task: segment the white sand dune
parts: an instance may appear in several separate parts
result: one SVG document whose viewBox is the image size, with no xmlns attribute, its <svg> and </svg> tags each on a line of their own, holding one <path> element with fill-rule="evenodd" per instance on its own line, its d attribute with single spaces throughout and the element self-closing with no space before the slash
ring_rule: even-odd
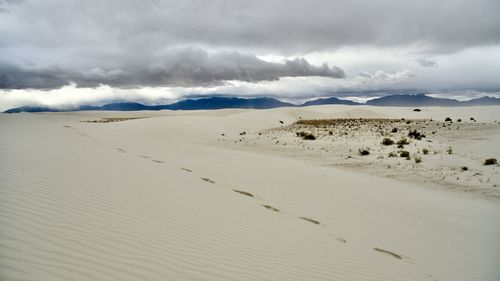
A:
<svg viewBox="0 0 500 281">
<path fill-rule="evenodd" d="M 287 108 L 268 110 L 236 110 L 173 112 L 89 112 L 0 115 L 0 280 L 500 280 L 500 205 L 497 201 L 465 196 L 442 189 L 425 187 L 423 183 L 404 182 L 352 170 L 341 170 L 277 153 L 258 152 L 219 142 L 222 133 L 236 139 L 241 131 L 254 132 L 278 126 L 279 119 L 288 125 L 300 118 L 365 117 L 434 118 L 474 116 L 483 123 L 500 120 L 500 107 L 452 109 L 432 108 L 418 114 L 406 108 L 319 106 L 304 108 Z M 482 139 L 484 153 L 499 157 L 500 151 L 491 144 L 498 137 L 498 130 L 492 129 L 491 134 Z M 110 123 L 87 123 L 79 121 L 115 116 L 148 118 Z"/>
</svg>

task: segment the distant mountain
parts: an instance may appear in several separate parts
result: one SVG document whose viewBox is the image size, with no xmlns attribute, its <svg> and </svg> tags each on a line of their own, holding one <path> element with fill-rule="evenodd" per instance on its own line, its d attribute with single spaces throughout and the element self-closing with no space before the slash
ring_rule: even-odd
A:
<svg viewBox="0 0 500 281">
<path fill-rule="evenodd" d="M 363 105 L 352 101 L 339 99 L 334 97 L 326 98 L 322 98 L 306 102 L 300 105 L 283 102 L 273 98 L 264 97 L 256 98 L 218 97 L 208 97 L 210 98 L 189 99 L 166 105 L 145 105 L 138 103 L 112 103 L 99 106 L 82 105 L 76 108 L 65 109 L 61 109 L 39 106 L 31 107 L 27 106 L 9 109 L 4 113 L 35 112 L 83 111 L 129 111 L 152 110 L 209 110 L 231 108 L 260 109 L 265 109 L 281 107 L 290 107 L 332 104 L 351 105 Z M 428 96 L 424 94 L 396 94 L 370 100 L 365 104 L 376 106 L 473 106 L 500 105 L 500 98 L 485 97 L 464 101 L 459 101 L 454 99 L 436 98 Z"/>
<path fill-rule="evenodd" d="M 399 94 L 397 95 L 392 95 L 386 96 L 379 98 L 373 99 L 366 102 L 367 105 L 382 106 L 460 106 L 461 104 L 458 100 L 441 98 L 436 98 L 428 96 L 424 94 Z"/>
<path fill-rule="evenodd" d="M 486 96 L 484 97 L 478 98 L 466 101 L 462 101 L 461 103 L 462 105 L 471 106 L 475 106 L 494 105 L 500 105 L 500 99 L 498 98 L 494 98 Z"/>
<path fill-rule="evenodd" d="M 236 108 L 261 109 L 266 109 L 280 107 L 289 107 L 294 106 L 293 104 L 282 102 L 273 98 L 261 97 L 263 98 L 252 98 L 222 97 L 209 97 L 211 98 L 193 99 L 189 99 L 178 102 L 173 104 L 167 105 L 168 109 L 175 110 L 209 110 L 213 109 Z"/>
<path fill-rule="evenodd" d="M 175 110 L 207 110 L 231 108 L 264 109 L 283 107 L 290 107 L 295 105 L 287 103 L 271 98 L 264 97 L 262 98 L 251 98 L 221 97 L 209 97 L 211 98 L 189 99 L 166 105 L 145 105 L 138 103 L 112 103 L 99 106 L 83 105 L 76 108 L 61 109 L 46 107 L 30 107 L 28 106 L 9 109 L 4 113 L 35 112 L 49 112 L 72 111 L 131 111 L 154 110 L 162 110 L 166 109 Z"/>
<path fill-rule="evenodd" d="M 359 105 L 361 104 L 353 101 L 340 99 L 334 97 L 331 97 L 327 98 L 321 98 L 309 101 L 306 102 L 299 106 L 303 106 L 322 105 L 332 104 L 351 105 Z"/>
</svg>

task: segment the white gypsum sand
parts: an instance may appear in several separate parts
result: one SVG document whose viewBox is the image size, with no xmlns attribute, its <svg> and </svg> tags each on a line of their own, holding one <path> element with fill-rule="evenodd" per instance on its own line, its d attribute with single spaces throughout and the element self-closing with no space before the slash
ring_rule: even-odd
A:
<svg viewBox="0 0 500 281">
<path fill-rule="evenodd" d="M 500 207 L 497 196 L 498 166 L 482 166 L 483 158 L 499 158 L 500 120 L 500 107 L 440 108 L 424 108 L 418 113 L 409 108 L 318 106 L 317 107 L 250 110 L 130 112 L 85 112 L 0 115 L 0 280 L 496 280 L 500 275 Z M 300 119 L 365 118 L 430 119 L 442 122 L 448 116 L 454 120 L 474 118 L 485 127 L 454 128 L 457 135 L 436 133 L 430 144 L 440 154 L 424 155 L 419 167 L 413 160 L 377 158 L 392 151 L 380 144 L 378 134 L 364 140 L 356 138 L 343 144 L 328 134 L 310 142 L 303 141 L 308 149 L 294 142 L 298 137 L 284 129 Z M 468 172 L 481 173 L 485 182 L 461 180 L 439 183 L 431 169 L 442 169 L 443 173 L 454 175 L 461 166 L 468 166 Z M 356 154 L 359 146 L 369 146 L 371 154 L 366 159 Z M 385 173 L 382 166 L 398 164 L 382 161 L 398 161 L 404 166 Z M 413 141 L 408 146 L 414 154 L 425 141 Z M 129 118 L 133 119 L 105 119 L 117 122 L 83 122 L 102 118 Z M 446 154 L 446 146 L 452 146 L 453 154 Z M 470 191 L 460 191 L 461 185 L 469 186 Z M 342 157 L 352 150 L 349 160 Z M 352 159 L 357 165 L 344 164 Z M 417 176 L 410 177 L 413 168 Z"/>
</svg>

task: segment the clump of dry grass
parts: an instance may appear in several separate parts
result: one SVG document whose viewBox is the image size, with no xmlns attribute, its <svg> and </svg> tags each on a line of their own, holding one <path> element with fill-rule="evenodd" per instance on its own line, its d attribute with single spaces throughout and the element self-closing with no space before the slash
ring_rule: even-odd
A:
<svg viewBox="0 0 500 281">
<path fill-rule="evenodd" d="M 384 138 L 381 143 L 382 144 L 387 146 L 395 144 L 394 143 L 394 141 L 392 139 L 388 138 Z"/>
<path fill-rule="evenodd" d="M 403 145 L 408 145 L 410 143 L 408 139 L 404 138 L 403 138 L 397 142 L 397 146 L 398 148 L 402 148 L 405 146 Z"/>
<path fill-rule="evenodd" d="M 486 159 L 484 162 L 484 165 L 496 165 L 497 163 L 497 159 L 493 158 L 488 158 L 490 159 Z"/>
<path fill-rule="evenodd" d="M 359 153 L 361 156 L 365 156 L 370 154 L 369 149 L 370 148 L 361 148 L 360 150 L 359 148 Z"/>
<path fill-rule="evenodd" d="M 400 156 L 400 157 L 404 157 L 408 159 L 410 159 L 410 153 L 407 151 L 401 151 L 399 152 Z"/>
<path fill-rule="evenodd" d="M 305 140 L 315 140 L 316 138 L 313 134 L 306 132 L 300 131 L 302 132 L 298 132 L 295 134 L 299 137 L 300 137 Z"/>
</svg>

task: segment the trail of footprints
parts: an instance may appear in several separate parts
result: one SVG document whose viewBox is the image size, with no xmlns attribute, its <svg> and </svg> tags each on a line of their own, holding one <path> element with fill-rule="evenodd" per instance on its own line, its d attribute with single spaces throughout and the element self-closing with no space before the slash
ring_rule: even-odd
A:
<svg viewBox="0 0 500 281">
<path fill-rule="evenodd" d="M 403 259 L 403 256 L 394 252 L 377 247 L 376 246 L 373 250 L 380 253 L 390 256 L 397 259 Z M 303 216 L 298 216 L 297 218 L 315 225 L 321 225 L 321 222 L 315 219 Z M 232 191 L 244 196 L 252 198 L 256 198 L 253 194 L 247 191 L 235 189 L 232 189 Z M 271 211 L 276 212 L 281 212 L 281 210 L 271 205 L 266 204 L 262 204 L 261 206 Z M 158 163 L 165 163 L 161 160 L 153 159 L 149 156 L 145 155 L 140 155 L 141 158 L 148 159 L 153 162 Z M 207 183 L 216 184 L 215 181 L 208 177 L 200 177 L 201 180 Z M 343 243 L 347 243 L 347 240 L 341 237 L 335 237 L 337 241 Z M 184 171 L 192 174 L 194 170 L 183 167 L 179 168 Z M 116 148 L 117 151 L 121 153 L 125 153 L 125 150 L 121 148 Z M 332 235 L 334 234 L 328 233 Z"/>
<path fill-rule="evenodd" d="M 399 254 L 376 246 L 373 250 L 382 254 L 401 260 L 408 258 Z M 308 217 L 302 216 L 295 217 L 309 223 L 317 225 L 322 225 L 320 221 Z M 147 155 L 139 155 L 140 158 L 146 159 L 152 162 L 159 164 L 163 164 L 164 160 L 154 159 Z M 233 191 L 244 196 L 249 197 L 256 199 L 254 195 L 248 191 L 233 189 Z M 267 204 L 262 204 L 261 206 L 273 212 L 283 212 L 277 208 Z M 206 177 L 200 177 L 202 181 L 212 184 L 216 184 L 216 182 L 210 178 Z M 341 243 L 347 243 L 347 240 L 341 237 L 337 237 L 331 233 L 327 233 L 333 236 Z M 122 148 L 118 147 L 114 149 L 119 153 L 125 154 L 126 150 Z M 193 173 L 193 170 L 184 167 L 180 167 L 180 169 L 186 172 Z M 425 273 L 424 276 L 432 278 L 435 280 L 431 274 Z M 78 133 L 84 137 L 90 138 L 91 137 L 83 133 Z M 73 129 L 75 128 L 68 125 L 63 126 L 68 129 Z"/>
<path fill-rule="evenodd" d="M 399 254 L 376 246 L 373 250 L 384 255 L 397 259 L 402 260 L 408 258 Z M 294 216 L 297 218 L 309 223 L 316 225 L 324 225 L 319 221 L 312 218 L 307 217 L 303 216 Z M 253 194 L 247 191 L 235 189 L 232 189 L 232 191 L 241 195 L 255 199 L 258 199 Z M 281 210 L 271 205 L 265 204 L 260 205 L 268 210 L 278 213 L 280 212 L 283 213 Z M 145 155 L 138 155 L 142 158 L 160 164 L 165 162 L 162 160 L 154 159 L 149 156 Z M 212 184 L 216 184 L 215 181 L 208 177 L 200 177 L 201 180 L 207 183 Z M 347 243 L 347 240 L 341 237 L 338 237 L 330 233 L 327 234 L 334 236 L 337 241 L 341 243 Z M 192 169 L 189 169 L 184 167 L 180 167 L 180 169 L 186 172 L 190 173 L 194 173 Z M 121 148 L 115 148 L 116 151 L 120 153 L 126 153 L 125 149 Z M 429 273 L 425 275 L 429 278 Z"/>
</svg>

